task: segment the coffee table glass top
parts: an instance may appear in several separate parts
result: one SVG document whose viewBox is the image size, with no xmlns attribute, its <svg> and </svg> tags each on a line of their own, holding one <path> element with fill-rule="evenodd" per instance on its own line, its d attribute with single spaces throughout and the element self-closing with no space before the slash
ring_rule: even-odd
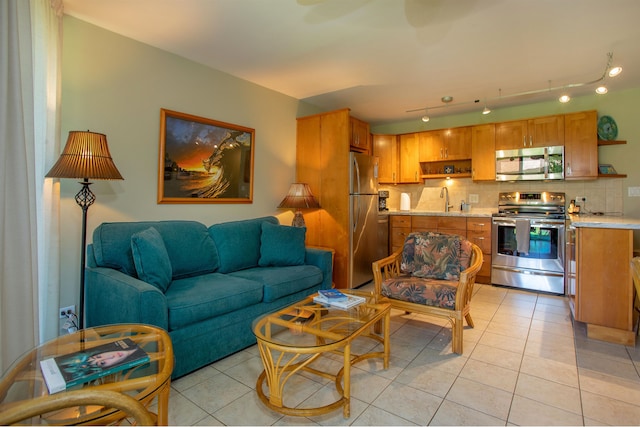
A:
<svg viewBox="0 0 640 427">
<path fill-rule="evenodd" d="M 28 352 L 15 362 L 0 378 L 0 410 L 49 394 L 39 366 L 40 361 L 48 358 L 80 351 L 89 350 L 93 347 L 126 337 L 132 339 L 150 355 L 150 362 L 133 368 L 103 377 L 93 382 L 76 386 L 66 390 L 76 390 L 85 387 L 122 392 L 130 395 L 144 404 L 148 404 L 160 391 L 168 387 L 174 364 L 174 359 L 171 341 L 166 331 L 149 325 L 127 324 L 114 325 L 83 329 L 72 334 L 64 335 L 43 344 Z M 49 415 L 46 422 L 65 424 L 87 423 L 98 419 L 103 420 L 110 415 L 114 415 L 117 411 L 113 409 L 106 410 L 100 406 L 82 407 L 82 412 L 64 411 Z M 166 414 L 159 414 L 159 422 L 166 422 Z"/>
<path fill-rule="evenodd" d="M 302 300 L 283 309 L 265 315 L 256 319 L 253 323 L 253 333 L 260 340 L 284 347 L 294 347 L 298 349 L 308 348 L 315 351 L 319 347 L 335 343 L 349 338 L 375 318 L 379 318 L 381 314 L 389 304 L 376 304 L 373 295 L 364 291 L 350 290 L 340 290 L 345 293 L 366 297 L 366 302 L 348 309 L 342 309 L 314 302 L 313 297 L 317 295 L 316 293 Z"/>
</svg>

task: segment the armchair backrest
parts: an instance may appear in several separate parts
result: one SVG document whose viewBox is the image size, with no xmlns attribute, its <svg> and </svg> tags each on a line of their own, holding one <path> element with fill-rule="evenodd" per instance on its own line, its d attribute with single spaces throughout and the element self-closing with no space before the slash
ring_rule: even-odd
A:
<svg viewBox="0 0 640 427">
<path fill-rule="evenodd" d="M 401 268 L 402 272 L 417 277 L 445 280 L 459 280 L 461 271 L 469 267 L 472 253 L 472 245 L 470 241 L 458 235 L 433 232 L 413 232 L 406 237 L 403 248 Z"/>
</svg>

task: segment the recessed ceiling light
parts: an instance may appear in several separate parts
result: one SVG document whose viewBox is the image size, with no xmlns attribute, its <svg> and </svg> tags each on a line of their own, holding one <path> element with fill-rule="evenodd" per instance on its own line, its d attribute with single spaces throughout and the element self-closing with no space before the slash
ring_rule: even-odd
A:
<svg viewBox="0 0 640 427">
<path fill-rule="evenodd" d="M 608 91 L 608 89 L 604 86 L 600 86 L 594 91 L 598 94 L 606 94 Z"/>
</svg>

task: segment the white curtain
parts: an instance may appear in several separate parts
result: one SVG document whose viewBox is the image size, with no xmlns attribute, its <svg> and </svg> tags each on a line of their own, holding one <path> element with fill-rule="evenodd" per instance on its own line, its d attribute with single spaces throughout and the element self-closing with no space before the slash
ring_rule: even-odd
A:
<svg viewBox="0 0 640 427">
<path fill-rule="evenodd" d="M 57 185 L 44 180 L 45 168 L 53 164 L 59 149 L 60 55 L 62 23 L 62 0 L 0 0 L 0 38 L 2 46 L 0 50 L 0 370 L 4 370 L 23 353 L 44 340 L 55 337 L 58 331 L 57 317 L 59 280 L 58 265 L 58 206 Z"/>
</svg>

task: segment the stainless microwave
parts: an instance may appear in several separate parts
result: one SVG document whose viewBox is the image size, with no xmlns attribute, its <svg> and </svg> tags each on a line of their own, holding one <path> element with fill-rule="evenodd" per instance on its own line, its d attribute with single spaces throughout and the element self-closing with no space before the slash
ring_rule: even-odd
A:
<svg viewBox="0 0 640 427">
<path fill-rule="evenodd" d="M 496 150 L 496 181 L 545 180 L 560 180 L 564 179 L 564 146 L 552 146 L 548 147 L 538 147 L 508 150 Z"/>
</svg>

